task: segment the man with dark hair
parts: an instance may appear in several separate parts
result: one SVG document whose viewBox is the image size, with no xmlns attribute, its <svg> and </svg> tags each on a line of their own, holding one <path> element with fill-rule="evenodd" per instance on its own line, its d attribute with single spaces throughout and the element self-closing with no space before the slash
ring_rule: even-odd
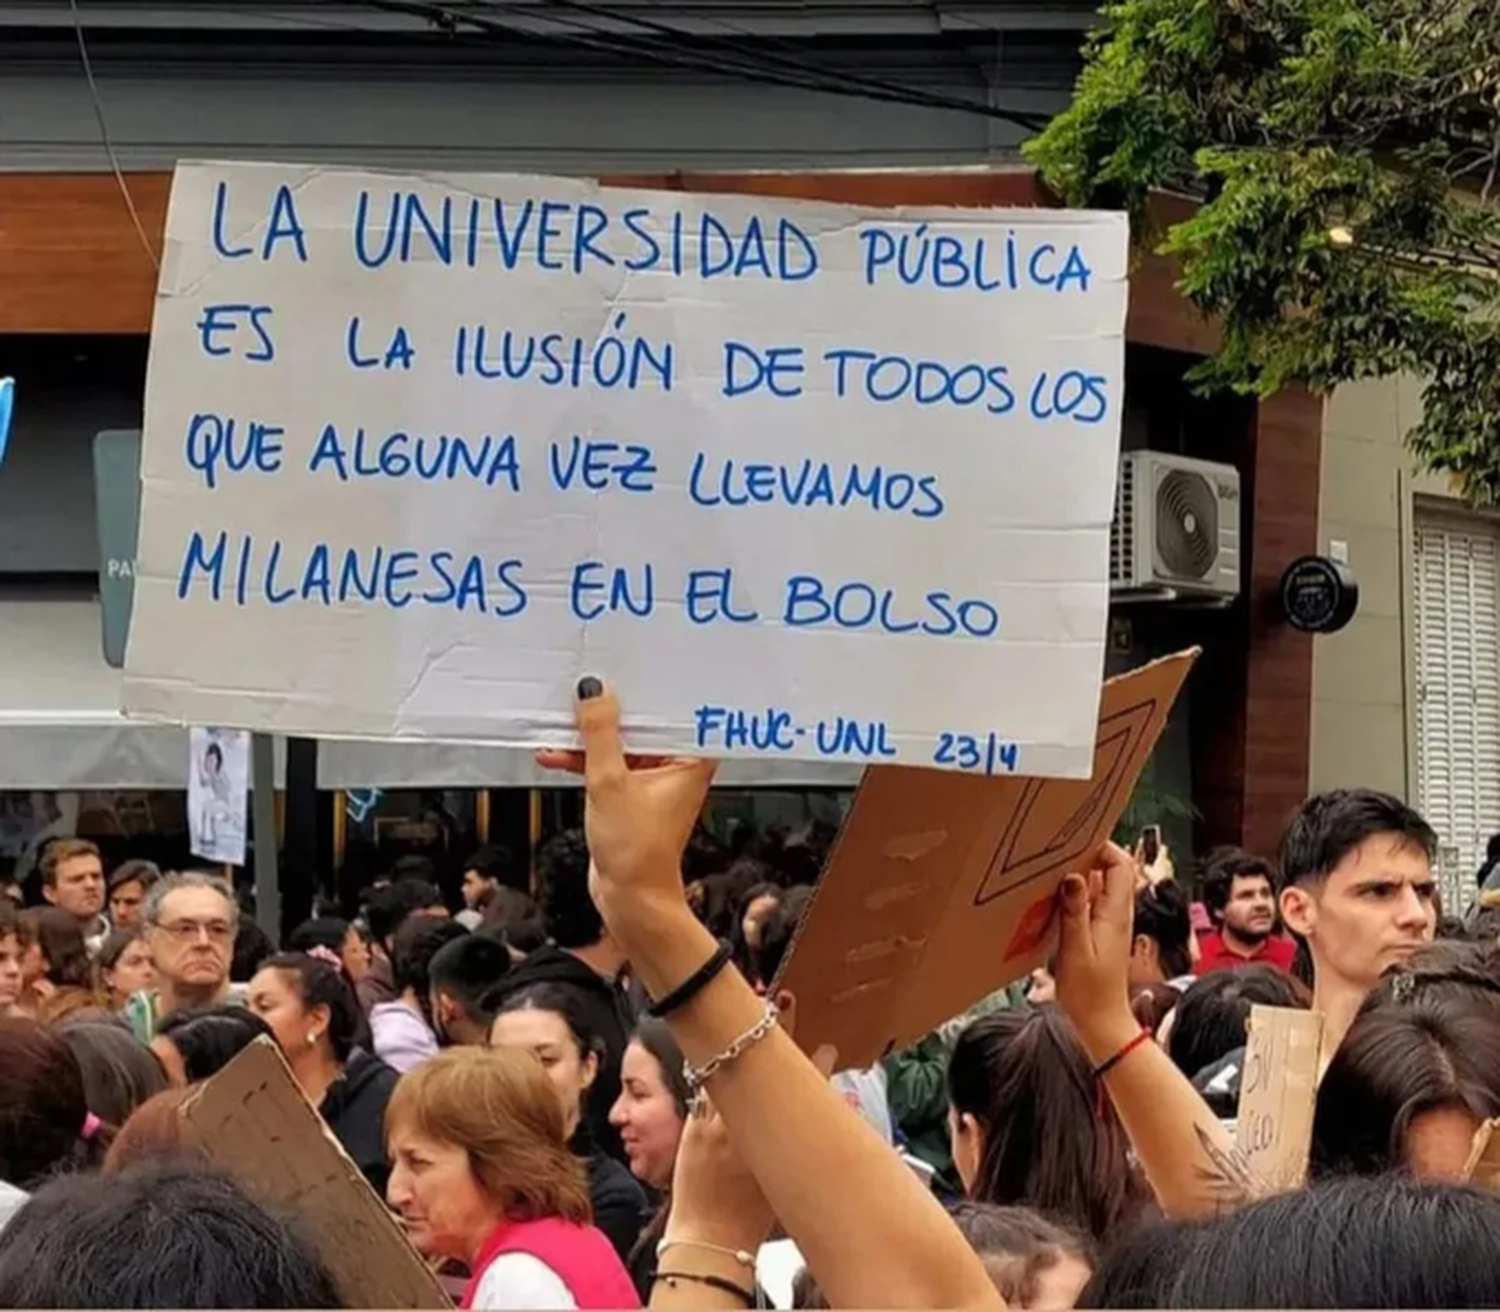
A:
<svg viewBox="0 0 1500 1312">
<path fill-rule="evenodd" d="M 124 862 L 110 873 L 107 881 L 108 915 L 113 928 L 139 928 L 141 914 L 147 894 L 162 877 L 162 872 L 154 862 L 142 859 L 132 859 Z"/>
<path fill-rule="evenodd" d="M 512 968 L 510 954 L 502 942 L 488 935 L 469 933 L 444 945 L 432 959 L 427 972 L 433 1024 L 439 1040 L 448 1045 L 484 1046 L 487 1042 L 492 1013 L 485 1003 Z"/>
<path fill-rule="evenodd" d="M 453 921 L 410 914 L 395 935 L 392 950 L 393 977 L 397 995 L 392 1001 L 378 1004 L 368 1014 L 374 1053 L 397 1071 L 404 1074 L 438 1052 L 439 1047 L 430 1012 L 431 983 L 430 964 L 442 949 L 469 934 Z"/>
<path fill-rule="evenodd" d="M 1138 890 L 1135 901 L 1134 934 L 1128 966 L 1128 984 L 1132 997 L 1139 991 L 1158 984 L 1169 983 L 1182 990 L 1191 982 L 1192 963 L 1191 946 L 1192 932 L 1189 904 L 1180 887 L 1170 878 L 1154 884 L 1147 883 Z"/>
<path fill-rule="evenodd" d="M 1289 972 L 1296 954 L 1296 944 L 1278 932 L 1273 864 L 1240 848 L 1224 847 L 1209 853 L 1202 881 L 1203 900 L 1216 929 L 1200 939 L 1201 954 L 1194 971 L 1198 975 L 1251 964 L 1264 964 Z"/>
<path fill-rule="evenodd" d="M 596 1147 L 624 1161 L 618 1133 L 609 1123 L 609 1112 L 620 1093 L 620 1067 L 635 1017 L 619 980 L 626 960 L 606 930 L 588 890 L 590 856 L 581 830 L 568 830 L 554 837 L 538 851 L 536 868 L 542 918 L 549 942 L 526 957 L 495 990 L 494 1005 L 530 986 L 544 982 L 556 984 L 575 993 L 585 1021 L 604 1046 L 597 1078 L 588 1093 L 584 1119 Z"/>
<path fill-rule="evenodd" d="M 439 889 L 429 880 L 402 878 L 374 890 L 364 910 L 371 937 L 371 965 L 365 977 L 356 986 L 359 1001 L 368 1014 L 376 1005 L 395 1001 L 400 991 L 393 976 L 394 940 L 399 930 L 412 915 L 419 915 L 428 919 L 447 919 L 449 912 Z M 425 863 L 427 858 L 414 858 Z"/>
<path fill-rule="evenodd" d="M 95 953 L 109 932 L 110 925 L 103 913 L 106 895 L 105 875 L 100 848 L 87 839 L 67 838 L 52 841 L 45 850 L 40 863 L 43 897 L 47 902 L 68 912 L 78 920 L 90 952 Z"/>
<path fill-rule="evenodd" d="M 1432 867 L 1437 848 L 1436 832 L 1416 811 L 1394 797 L 1370 790 L 1337 790 L 1309 798 L 1294 818 L 1282 841 L 1280 908 L 1283 920 L 1305 949 L 1312 973 L 1313 1009 L 1324 1015 L 1323 1068 L 1341 1043 L 1361 1003 L 1388 967 L 1400 964 L 1433 939 L 1438 913 L 1437 886 Z"/>
<path fill-rule="evenodd" d="M 455 918 L 468 928 L 476 930 L 482 925 L 503 927 L 525 917 L 530 908 L 529 898 L 522 890 L 507 883 L 515 874 L 514 860 L 508 849 L 497 845 L 487 845 L 478 849 L 466 862 L 462 886 L 465 909 Z"/>
</svg>

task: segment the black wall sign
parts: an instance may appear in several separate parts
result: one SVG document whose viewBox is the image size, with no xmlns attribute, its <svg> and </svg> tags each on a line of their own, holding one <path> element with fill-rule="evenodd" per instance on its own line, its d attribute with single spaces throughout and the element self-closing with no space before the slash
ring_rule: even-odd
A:
<svg viewBox="0 0 1500 1312">
<path fill-rule="evenodd" d="M 1299 631 L 1317 634 L 1332 634 L 1346 627 L 1357 611 L 1359 596 L 1358 584 L 1348 567 L 1337 561 L 1322 556 L 1307 556 L 1294 561 L 1283 574 L 1280 587 L 1281 605 L 1287 622 Z"/>
</svg>

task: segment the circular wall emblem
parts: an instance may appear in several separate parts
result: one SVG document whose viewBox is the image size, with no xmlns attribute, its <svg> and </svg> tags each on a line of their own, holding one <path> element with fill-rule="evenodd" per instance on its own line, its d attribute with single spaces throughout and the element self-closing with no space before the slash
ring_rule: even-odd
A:
<svg viewBox="0 0 1500 1312">
<path fill-rule="evenodd" d="M 1347 626 L 1357 611 L 1359 595 L 1358 584 L 1348 567 L 1327 557 L 1309 556 L 1294 561 L 1283 574 L 1280 587 L 1281 604 L 1287 622 L 1299 631 L 1317 634 L 1333 634 Z"/>
</svg>

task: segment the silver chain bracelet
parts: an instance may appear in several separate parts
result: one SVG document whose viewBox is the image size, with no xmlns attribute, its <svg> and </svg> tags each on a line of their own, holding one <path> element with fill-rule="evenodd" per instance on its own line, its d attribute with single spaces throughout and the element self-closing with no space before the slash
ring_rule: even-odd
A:
<svg viewBox="0 0 1500 1312">
<path fill-rule="evenodd" d="M 768 1002 L 764 1014 L 755 1024 L 736 1038 L 721 1052 L 696 1069 L 685 1061 L 683 1071 L 686 1084 L 695 1094 L 701 1090 L 711 1078 L 724 1067 L 737 1059 L 749 1048 L 766 1037 L 778 1025 L 779 1011 L 774 1002 Z"/>
</svg>

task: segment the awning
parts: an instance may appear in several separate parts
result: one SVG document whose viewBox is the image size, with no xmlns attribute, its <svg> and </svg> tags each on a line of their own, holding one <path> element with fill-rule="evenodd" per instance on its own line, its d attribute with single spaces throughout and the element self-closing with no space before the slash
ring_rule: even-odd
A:
<svg viewBox="0 0 1500 1312">
<path fill-rule="evenodd" d="M 580 783 L 573 777 L 539 769 L 529 751 L 460 745 L 333 741 L 324 740 L 319 746 L 319 781 L 323 788 L 402 787 L 566 787 Z M 862 773 L 862 767 L 811 762 L 740 761 L 723 763 L 716 778 L 716 786 L 797 789 L 816 787 L 854 788 Z"/>
<path fill-rule="evenodd" d="M 186 730 L 128 722 L 119 712 L 120 673 L 104 663 L 97 601 L 74 599 L 46 600 L 0 600 L 0 789 L 39 789 L 186 788 Z M 319 750 L 319 784 L 324 789 L 427 787 L 435 788 L 565 786 L 577 781 L 537 769 L 529 751 L 428 743 L 323 741 Z M 858 766 L 774 761 L 727 762 L 718 775 L 719 786 L 780 788 L 853 787 L 861 774 Z M 283 752 L 277 751 L 277 784 L 283 780 Z"/>
<path fill-rule="evenodd" d="M 180 729 L 129 724 L 119 713 L 120 675 L 103 661 L 99 610 L 94 600 L 6 600 L 0 600 L 0 789 L 46 789 L 185 788 L 187 752 L 186 733 Z"/>
</svg>

